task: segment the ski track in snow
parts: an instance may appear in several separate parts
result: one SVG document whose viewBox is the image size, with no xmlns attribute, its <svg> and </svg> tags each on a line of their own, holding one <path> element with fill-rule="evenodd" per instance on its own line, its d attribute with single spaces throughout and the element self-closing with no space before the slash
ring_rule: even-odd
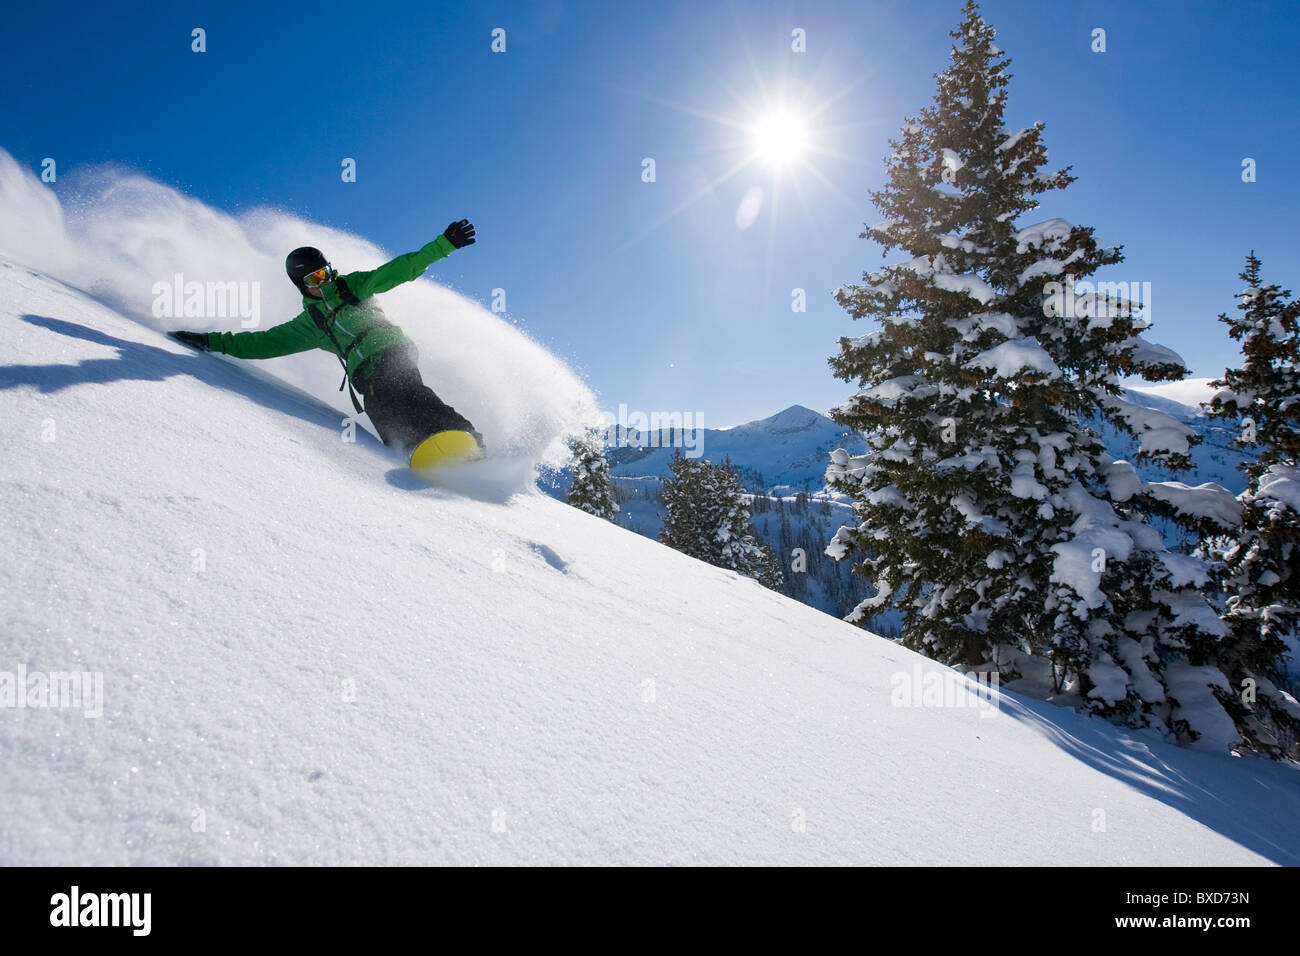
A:
<svg viewBox="0 0 1300 956">
<path fill-rule="evenodd" d="M 896 645 L 540 495 L 461 477 L 469 494 L 417 481 L 367 433 L 341 442 L 338 411 L 248 368 L 190 352 L 91 298 L 6 262 L 0 272 L 3 546 L 0 550 L 0 670 L 103 672 L 103 715 L 94 720 L 73 709 L 0 709 L 0 864 L 495 864 L 550 863 L 691 864 L 1300 864 L 1300 777 L 1292 767 L 1178 749 L 1005 691 L 994 717 L 972 708 L 891 707 L 892 676 L 951 672 Z"/>
</svg>

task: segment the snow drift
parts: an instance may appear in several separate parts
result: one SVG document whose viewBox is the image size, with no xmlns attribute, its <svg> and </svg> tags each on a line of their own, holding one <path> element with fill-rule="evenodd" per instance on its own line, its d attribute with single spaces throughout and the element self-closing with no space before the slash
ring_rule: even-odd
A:
<svg viewBox="0 0 1300 956">
<path fill-rule="evenodd" d="M 1002 690 L 972 702 L 953 671 L 826 615 L 535 493 L 462 495 L 416 482 L 374 438 L 340 442 L 337 410 L 241 366 L 189 351 L 89 296 L 12 262 L 0 261 L 0 503 L 0 703 L 6 675 L 99 674 L 99 716 L 77 706 L 0 706 L 0 864 L 456 864 L 593 863 L 652 864 L 1300 864 L 1300 776 L 1289 766 L 1180 749 Z"/>
</svg>

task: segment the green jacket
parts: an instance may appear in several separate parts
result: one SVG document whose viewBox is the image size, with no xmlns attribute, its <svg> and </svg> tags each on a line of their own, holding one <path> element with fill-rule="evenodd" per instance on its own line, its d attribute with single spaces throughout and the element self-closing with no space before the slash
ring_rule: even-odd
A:
<svg viewBox="0 0 1300 956">
<path fill-rule="evenodd" d="M 320 348 L 340 356 L 347 353 L 346 371 L 349 379 L 370 360 L 392 346 L 410 342 L 401 329 L 389 322 L 371 297 L 419 277 L 432 263 L 448 256 L 455 248 L 443 234 L 417 251 L 400 256 L 372 271 L 353 272 L 342 277 L 361 304 L 352 307 L 343 303 L 333 282 L 323 286 L 321 299 L 303 296 L 303 312 L 289 321 L 265 330 L 234 333 L 208 333 L 209 349 L 243 359 L 264 359 Z M 312 305 L 320 306 L 327 314 L 329 334 L 319 326 L 306 308 Z M 364 341 L 349 351 L 353 342 L 367 332 Z"/>
</svg>

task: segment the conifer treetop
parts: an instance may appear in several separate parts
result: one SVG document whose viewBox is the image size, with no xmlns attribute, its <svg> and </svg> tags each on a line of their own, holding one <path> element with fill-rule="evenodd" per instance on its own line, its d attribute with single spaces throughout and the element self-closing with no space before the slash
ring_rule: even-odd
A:
<svg viewBox="0 0 1300 956">
<path fill-rule="evenodd" d="M 1219 321 L 1227 325 L 1229 337 L 1240 343 L 1244 359 L 1241 368 L 1225 370 L 1224 376 L 1210 384 L 1219 389 L 1207 407 L 1207 416 L 1218 419 L 1251 419 L 1239 434 L 1238 444 L 1259 453 L 1241 466 L 1253 481 L 1277 463 L 1294 466 L 1300 458 L 1300 303 L 1291 299 L 1291 292 L 1263 282 L 1262 263 L 1252 250 L 1239 277 L 1246 283 L 1237 306 L 1238 316 L 1219 315 Z"/>
</svg>

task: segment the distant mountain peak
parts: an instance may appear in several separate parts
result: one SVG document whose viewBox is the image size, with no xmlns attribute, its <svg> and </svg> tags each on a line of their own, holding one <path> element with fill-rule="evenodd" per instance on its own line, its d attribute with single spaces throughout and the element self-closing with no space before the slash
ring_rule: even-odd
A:
<svg viewBox="0 0 1300 956">
<path fill-rule="evenodd" d="M 766 418 L 750 422 L 738 427 L 749 429 L 770 431 L 781 433 L 806 430 L 821 424 L 832 423 L 825 415 L 801 405 L 794 404 Z"/>
</svg>

